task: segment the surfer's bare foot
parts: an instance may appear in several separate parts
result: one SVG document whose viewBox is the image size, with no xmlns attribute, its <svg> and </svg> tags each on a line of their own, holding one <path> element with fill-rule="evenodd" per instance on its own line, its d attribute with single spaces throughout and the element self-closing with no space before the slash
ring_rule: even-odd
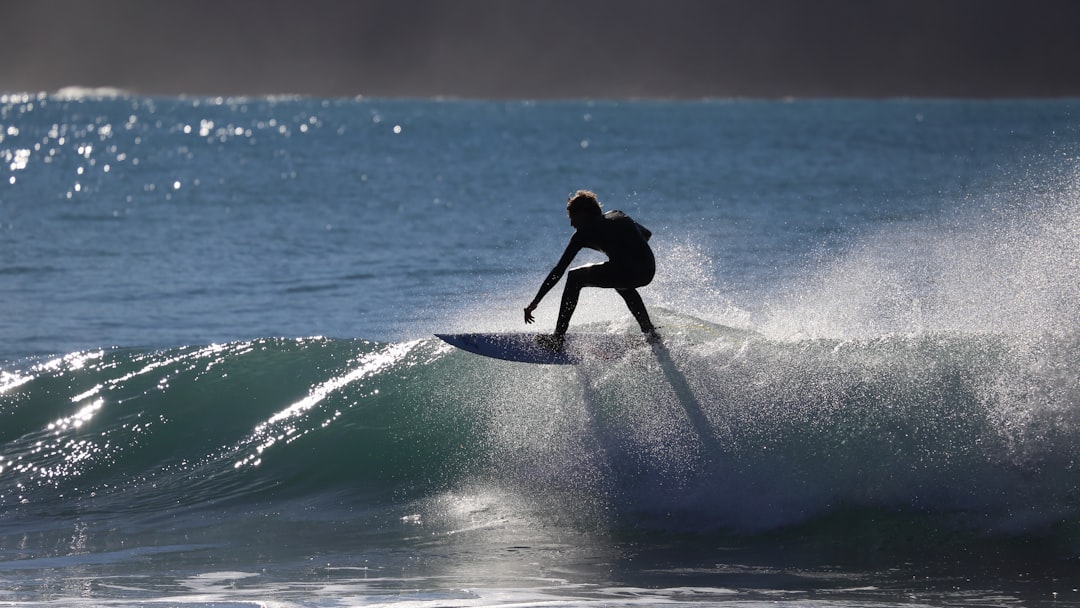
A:
<svg viewBox="0 0 1080 608">
<path fill-rule="evenodd" d="M 537 336 L 536 340 L 538 344 L 554 352 L 558 352 L 562 350 L 565 342 L 565 336 L 560 334 L 543 334 Z"/>
</svg>

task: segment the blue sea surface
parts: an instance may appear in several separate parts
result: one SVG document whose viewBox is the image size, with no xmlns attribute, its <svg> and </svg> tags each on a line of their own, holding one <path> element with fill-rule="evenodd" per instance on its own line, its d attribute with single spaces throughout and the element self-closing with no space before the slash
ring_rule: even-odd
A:
<svg viewBox="0 0 1080 608">
<path fill-rule="evenodd" d="M 8 94 L 0 103 L 0 605 L 343 606 L 633 605 L 1080 606 L 1080 100 L 544 101 L 116 97 Z M 642 293 L 664 341 L 572 366 L 525 365 L 480 358 L 440 342 L 433 333 L 553 329 L 559 292 L 550 294 L 527 329 L 521 313 L 569 240 L 565 198 L 580 187 L 596 190 L 606 209 L 622 209 L 652 231 L 659 273 Z M 636 324 L 617 295 L 586 289 L 571 330 L 637 336 Z"/>
</svg>

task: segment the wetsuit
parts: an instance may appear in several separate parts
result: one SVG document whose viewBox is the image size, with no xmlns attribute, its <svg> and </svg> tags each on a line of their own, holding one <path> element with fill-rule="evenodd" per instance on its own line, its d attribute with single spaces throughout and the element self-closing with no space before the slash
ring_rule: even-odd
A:
<svg viewBox="0 0 1080 608">
<path fill-rule="evenodd" d="M 582 287 L 614 288 L 624 300 L 643 332 L 650 332 L 654 329 L 642 300 L 636 289 L 650 283 L 655 273 L 655 259 L 648 241 L 652 233 L 621 211 L 610 211 L 587 221 L 576 230 L 557 264 L 542 284 L 534 301 L 539 302 L 558 282 L 579 251 L 585 247 L 606 253 L 609 261 L 574 268 L 568 274 L 554 334 L 561 336 L 566 333 Z"/>
</svg>

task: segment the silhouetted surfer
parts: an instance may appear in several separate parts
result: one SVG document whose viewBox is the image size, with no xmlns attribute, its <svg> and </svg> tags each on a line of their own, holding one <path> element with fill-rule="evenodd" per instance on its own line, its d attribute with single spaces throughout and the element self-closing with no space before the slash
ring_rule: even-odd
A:
<svg viewBox="0 0 1080 608">
<path fill-rule="evenodd" d="M 583 287 L 613 288 L 622 297 L 648 340 L 652 341 L 658 338 L 643 302 L 636 289 L 650 283 L 655 273 L 655 259 L 648 242 L 651 232 L 620 211 L 603 212 L 595 193 L 580 189 L 568 199 L 567 210 L 570 222 L 576 230 L 557 264 L 542 284 L 533 300 L 523 311 L 526 324 L 534 322 L 533 312 L 546 294 L 556 285 L 579 251 L 585 247 L 603 252 L 609 257 L 607 262 L 582 266 L 571 270 L 568 274 L 554 334 L 550 337 L 544 336 L 541 341 L 554 348 L 560 348 Z"/>
</svg>

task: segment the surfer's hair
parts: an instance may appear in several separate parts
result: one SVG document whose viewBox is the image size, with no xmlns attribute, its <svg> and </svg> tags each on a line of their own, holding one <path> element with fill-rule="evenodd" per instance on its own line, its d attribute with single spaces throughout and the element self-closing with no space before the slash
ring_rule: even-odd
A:
<svg viewBox="0 0 1080 608">
<path fill-rule="evenodd" d="M 577 215 L 585 217 L 602 215 L 601 205 L 598 200 L 596 194 L 588 190 L 579 190 L 569 197 L 567 205 L 567 212 L 571 215 Z"/>
</svg>

